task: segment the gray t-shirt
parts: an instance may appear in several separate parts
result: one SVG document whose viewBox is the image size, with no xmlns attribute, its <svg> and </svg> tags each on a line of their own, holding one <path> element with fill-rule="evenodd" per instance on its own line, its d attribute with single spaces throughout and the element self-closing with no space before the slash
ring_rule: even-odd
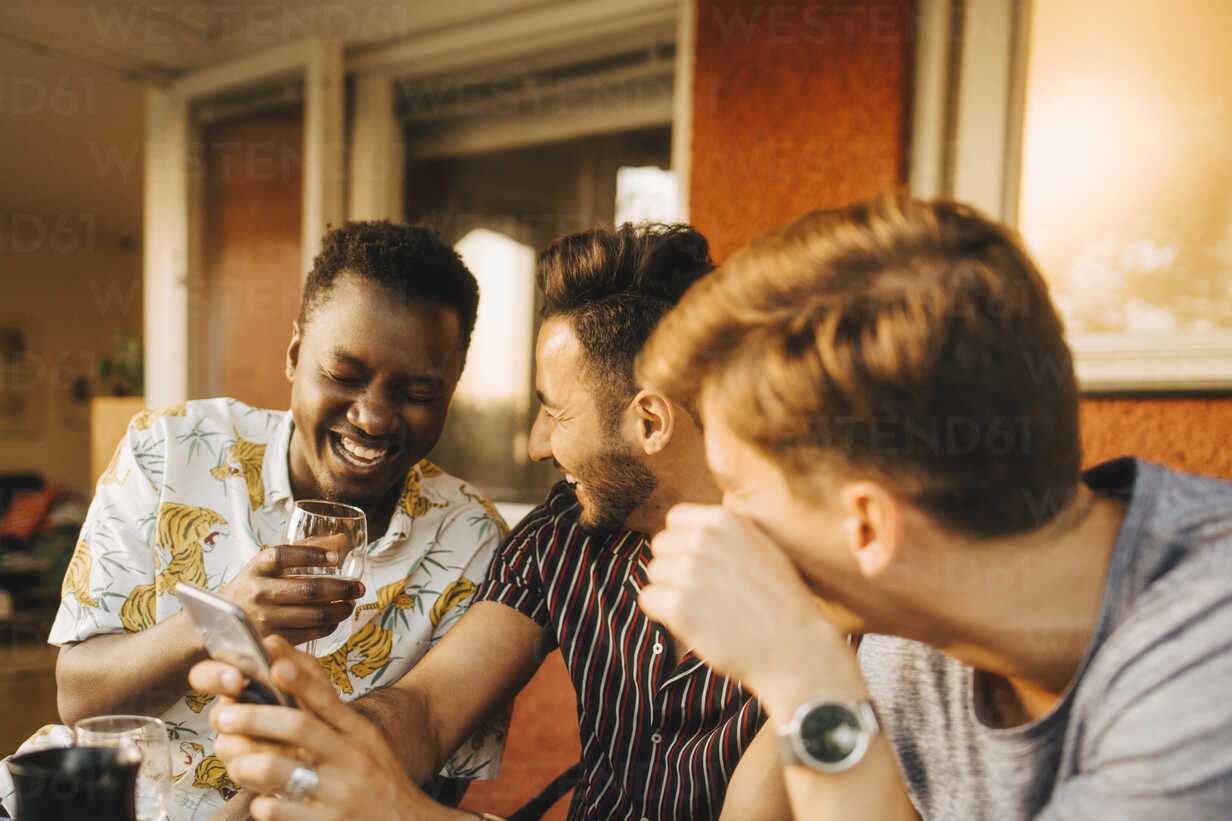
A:
<svg viewBox="0 0 1232 821">
<path fill-rule="evenodd" d="M 1034 722 L 1008 729 L 992 729 L 980 719 L 973 669 L 923 644 L 888 636 L 866 636 L 858 656 L 884 728 L 898 755 L 914 804 L 924 819 L 1029 819 L 1176 819 L 1232 819 L 1232 483 L 1188 475 L 1134 459 L 1119 459 L 1090 470 L 1084 478 L 1095 491 L 1122 497 L 1129 505 L 1111 559 L 1097 628 L 1072 685 L 1052 711 Z"/>
</svg>

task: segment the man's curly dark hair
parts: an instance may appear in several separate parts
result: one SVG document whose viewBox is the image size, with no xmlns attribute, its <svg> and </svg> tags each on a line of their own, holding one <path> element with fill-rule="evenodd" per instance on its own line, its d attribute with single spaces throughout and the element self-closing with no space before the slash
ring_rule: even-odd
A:
<svg viewBox="0 0 1232 821">
<path fill-rule="evenodd" d="M 537 283 L 543 294 L 542 318 L 563 315 L 568 318 L 588 361 L 586 371 L 606 424 L 617 425 L 620 411 L 636 393 L 633 362 L 661 318 L 678 303 L 687 288 L 714 268 L 705 236 L 686 224 L 626 223 L 617 228 L 600 227 L 558 238 L 538 256 Z"/>
<path fill-rule="evenodd" d="M 333 284 L 341 274 L 350 273 L 380 285 L 404 302 L 427 301 L 441 303 L 457 312 L 460 328 L 460 354 L 465 358 L 476 319 L 479 294 L 478 284 L 455 250 L 444 242 L 436 232 L 427 228 L 379 220 L 347 222 L 327 232 L 305 283 L 298 319 L 301 328 L 306 327 L 315 311 L 329 299 Z"/>
</svg>

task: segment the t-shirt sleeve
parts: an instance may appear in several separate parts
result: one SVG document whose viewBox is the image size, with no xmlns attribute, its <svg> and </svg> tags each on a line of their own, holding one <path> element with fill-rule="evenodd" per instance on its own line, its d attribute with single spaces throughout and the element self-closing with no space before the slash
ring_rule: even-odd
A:
<svg viewBox="0 0 1232 821">
<path fill-rule="evenodd" d="M 155 533 L 159 501 L 158 470 L 164 457 L 164 441 L 158 426 L 140 431 L 131 423 L 99 481 L 62 584 L 62 599 L 48 641 L 56 646 L 79 642 L 96 635 L 136 632 L 154 624 L 156 558 Z"/>
<path fill-rule="evenodd" d="M 550 624 L 539 559 L 539 545 L 552 541 L 554 529 L 553 519 L 545 504 L 529 513 L 501 544 L 484 582 L 477 593 L 476 600 L 497 602 L 514 609 L 546 628 Z"/>
<path fill-rule="evenodd" d="M 1154 599 L 1113 635 L 1100 653 L 1111 653 L 1116 662 L 1091 671 L 1107 684 L 1094 690 L 1100 694 L 1089 705 L 1089 717 L 1078 713 L 1079 756 L 1077 773 L 1061 781 L 1038 818 L 1044 821 L 1117 818 L 1126 821 L 1166 818 L 1193 820 L 1232 818 L 1232 702 L 1228 695 L 1232 674 L 1232 591 L 1227 584 L 1227 573 L 1206 572 L 1205 577 Z"/>
</svg>

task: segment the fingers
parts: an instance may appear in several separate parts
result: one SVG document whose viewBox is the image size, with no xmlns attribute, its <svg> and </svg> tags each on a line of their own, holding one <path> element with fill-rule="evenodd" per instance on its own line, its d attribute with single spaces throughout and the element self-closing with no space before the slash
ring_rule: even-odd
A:
<svg viewBox="0 0 1232 821">
<path fill-rule="evenodd" d="M 297 644 L 312 639 L 328 636 L 353 610 L 353 602 L 310 606 L 257 606 L 248 612 L 248 618 L 261 636 L 277 633 Z"/>
<path fill-rule="evenodd" d="M 287 629 L 313 629 L 322 628 L 332 631 L 335 626 L 350 615 L 354 607 L 354 603 L 349 601 L 307 606 L 287 605 L 274 608 L 269 608 L 264 620 L 264 626 L 271 632 L 281 632 Z"/>
<path fill-rule="evenodd" d="M 226 695 L 234 698 L 239 695 L 245 683 L 245 677 L 238 669 L 226 663 L 210 659 L 197 663 L 189 672 L 189 684 L 196 691 L 213 695 Z"/>
<path fill-rule="evenodd" d="M 271 650 L 271 655 L 278 654 L 271 668 L 271 676 L 277 685 L 295 696 L 300 707 L 317 715 L 323 721 L 362 747 L 373 749 L 385 745 L 384 738 L 372 723 L 345 704 L 338 696 L 331 683 L 325 676 L 316 660 L 304 653 L 293 650 L 286 652 L 280 648 Z M 273 642 L 267 640 L 267 648 Z"/>
<path fill-rule="evenodd" d="M 209 715 L 209 723 L 222 734 L 237 735 L 261 741 L 287 745 L 298 745 L 310 750 L 330 749 L 331 745 L 340 741 L 333 732 L 316 717 L 305 711 L 296 708 L 230 703 L 214 708 Z"/>
<path fill-rule="evenodd" d="M 256 821 L 334 821 L 344 817 L 332 809 L 316 803 L 305 804 L 271 796 L 260 796 L 254 800 L 250 810 L 252 818 Z"/>
<path fill-rule="evenodd" d="M 275 752 L 255 751 L 229 759 L 226 764 L 228 773 L 236 783 L 248 789 L 267 794 L 284 794 L 293 771 L 298 767 L 307 766 L 286 751 Z M 315 769 L 318 775 L 318 786 L 310 797 L 327 804 L 337 804 L 345 800 L 353 787 L 339 771 L 329 765 L 323 765 Z M 304 802 L 294 802 L 303 810 Z"/>
<path fill-rule="evenodd" d="M 341 533 L 328 534 L 309 536 L 293 543 L 293 545 L 306 545 L 316 547 L 327 551 L 331 551 L 345 548 L 352 537 L 351 534 Z"/>
<path fill-rule="evenodd" d="M 282 545 L 268 547 L 260 551 L 250 564 L 256 574 L 267 576 L 279 576 L 286 568 L 311 566 L 332 566 L 338 563 L 339 557 L 336 551 L 303 543 L 295 545 Z"/>
<path fill-rule="evenodd" d="M 724 518 L 731 515 L 726 509 L 718 505 L 705 505 L 684 503 L 675 505 L 668 511 L 665 520 L 665 527 L 703 526 L 713 524 L 719 525 L 723 524 Z"/>
<path fill-rule="evenodd" d="M 657 585 L 650 585 L 642 589 L 638 598 L 638 605 L 647 616 L 653 621 L 661 624 L 671 632 L 675 634 L 679 633 L 679 626 L 677 622 L 677 609 L 679 598 L 671 588 Z"/>
<path fill-rule="evenodd" d="M 255 739 L 247 736 L 232 734 L 220 734 L 216 739 L 214 750 L 226 767 L 230 768 L 231 762 L 245 756 L 251 756 L 261 754 L 272 756 L 296 757 L 296 748 L 286 745 Z"/>
<path fill-rule="evenodd" d="M 242 790 L 228 800 L 215 814 L 210 817 L 210 821 L 247 821 L 250 817 L 249 809 L 251 802 L 255 796 L 251 791 Z"/>
<path fill-rule="evenodd" d="M 670 509 L 667 514 L 665 528 L 652 539 L 652 551 L 656 559 L 665 559 L 672 556 L 692 555 L 712 558 L 717 555 L 731 554 L 745 560 L 755 560 L 773 567 L 780 572 L 789 565 L 788 559 L 780 546 L 754 521 L 720 506 L 687 504 L 679 504 Z"/>
<path fill-rule="evenodd" d="M 257 595 L 257 602 L 265 604 L 296 604 L 337 602 L 359 598 L 364 593 L 364 585 L 357 580 L 320 576 L 307 578 L 272 578 L 263 580 Z"/>
<path fill-rule="evenodd" d="M 314 679 L 330 688 L 330 692 L 334 692 L 332 684 L 321 669 L 319 664 L 313 656 L 293 646 L 298 642 L 292 642 L 279 635 L 272 635 L 263 639 L 263 644 L 273 664 L 282 659 L 286 659 L 292 661 L 300 672 Z"/>
</svg>

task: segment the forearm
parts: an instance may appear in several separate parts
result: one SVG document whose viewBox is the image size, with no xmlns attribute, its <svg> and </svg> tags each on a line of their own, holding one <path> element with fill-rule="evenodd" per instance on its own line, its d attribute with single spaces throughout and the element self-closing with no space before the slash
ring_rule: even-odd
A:
<svg viewBox="0 0 1232 821">
<path fill-rule="evenodd" d="M 70 725 L 79 719 L 95 715 L 125 713 L 159 716 L 188 692 L 187 674 L 191 666 L 207 656 L 196 629 L 182 612 L 146 630 L 129 634 L 101 635 L 61 648 L 56 667 L 57 699 L 61 720 Z"/>
<path fill-rule="evenodd" d="M 349 705 L 376 726 L 384 736 L 409 777 L 417 784 L 423 784 L 439 771 L 449 754 L 443 753 L 433 726 L 426 698 L 417 690 L 411 687 L 397 685 L 373 691 Z"/>
<path fill-rule="evenodd" d="M 883 733 L 877 733 L 864 757 L 850 769 L 837 773 L 821 773 L 802 765 L 785 766 L 782 770 L 794 819 L 801 821 L 858 818 L 873 821 L 905 821 L 918 818 L 906 792 L 892 747 Z M 813 634 L 811 643 L 796 645 L 811 647 L 810 653 L 798 655 L 796 663 L 759 677 L 753 685 L 769 717 L 769 728 L 774 731 L 786 726 L 799 706 L 819 696 L 858 701 L 870 698 L 853 654 L 836 635 L 823 633 L 820 638 Z M 807 631 L 796 640 L 805 640 Z"/>
<path fill-rule="evenodd" d="M 785 778 L 794 821 L 826 821 L 837 818 L 857 818 L 872 821 L 917 821 L 918 817 L 899 782 L 897 766 L 889 744 L 884 737 L 879 737 L 859 764 L 846 772 L 835 774 L 818 773 L 801 766 L 786 767 Z"/>
<path fill-rule="evenodd" d="M 543 628 L 527 617 L 511 608 L 489 602 L 480 602 L 472 606 L 450 630 L 401 680 L 350 703 L 354 708 L 381 730 L 407 773 L 419 785 L 439 772 L 451 755 L 470 737 L 492 711 L 508 703 L 534 673 L 544 656 L 546 639 Z"/>
<path fill-rule="evenodd" d="M 720 821 L 790 821 L 792 814 L 778 752 L 773 722 L 767 722 L 743 753 L 730 781 L 723 803 Z"/>
</svg>

